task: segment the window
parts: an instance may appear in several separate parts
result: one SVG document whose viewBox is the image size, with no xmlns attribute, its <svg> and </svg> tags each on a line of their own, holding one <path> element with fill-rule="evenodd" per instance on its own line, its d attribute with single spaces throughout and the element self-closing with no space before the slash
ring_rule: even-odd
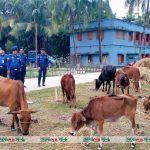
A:
<svg viewBox="0 0 150 150">
<path fill-rule="evenodd" d="M 140 40 L 139 39 L 139 33 L 136 33 L 136 41 Z"/>
<path fill-rule="evenodd" d="M 104 38 L 104 31 L 101 31 L 101 42 Z"/>
<path fill-rule="evenodd" d="M 88 38 L 88 40 L 92 40 L 93 38 L 93 33 L 92 32 L 88 32 L 87 34 Z"/>
<path fill-rule="evenodd" d="M 143 44 L 142 43 L 142 35 L 143 34 L 139 33 L 138 42 L 139 40 L 139 45 Z"/>
<path fill-rule="evenodd" d="M 124 63 L 124 55 L 120 54 L 118 54 L 118 64 L 120 64 Z"/>
<path fill-rule="evenodd" d="M 116 39 L 119 39 L 120 33 L 119 35 L 119 31 L 116 31 Z"/>
<path fill-rule="evenodd" d="M 132 41 L 133 39 L 133 32 L 129 32 L 129 41 Z"/>
<path fill-rule="evenodd" d="M 134 43 L 136 40 L 136 32 L 134 32 Z"/>
<path fill-rule="evenodd" d="M 124 41 L 125 37 L 125 32 L 122 32 L 122 38 Z"/>
<path fill-rule="evenodd" d="M 104 31 L 100 31 L 101 35 L 101 42 L 104 38 Z M 99 39 L 98 34 L 98 30 L 96 33 L 96 39 L 98 40 Z"/>
<path fill-rule="evenodd" d="M 146 34 L 146 42 L 149 42 L 149 34 Z"/>
<path fill-rule="evenodd" d="M 107 55 L 102 55 L 102 64 L 106 64 L 107 62 Z"/>
<path fill-rule="evenodd" d="M 80 31 L 77 35 L 77 37 L 78 41 L 82 41 L 82 33 Z"/>
<path fill-rule="evenodd" d="M 92 55 L 88 55 L 88 64 L 92 64 L 93 63 L 93 59 Z"/>
</svg>

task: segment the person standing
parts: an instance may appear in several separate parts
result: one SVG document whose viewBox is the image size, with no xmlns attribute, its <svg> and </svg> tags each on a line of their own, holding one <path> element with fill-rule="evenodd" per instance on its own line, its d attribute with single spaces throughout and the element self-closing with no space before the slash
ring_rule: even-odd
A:
<svg viewBox="0 0 150 150">
<path fill-rule="evenodd" d="M 37 58 L 38 72 L 39 72 L 38 79 L 38 85 L 40 88 L 41 84 L 40 86 L 41 80 L 42 74 L 43 76 L 42 85 L 45 86 L 46 73 L 48 68 L 48 55 L 46 54 L 46 50 L 43 48 L 41 48 L 41 54 L 39 54 Z"/>
<path fill-rule="evenodd" d="M 21 75 L 20 73 L 21 80 L 23 83 L 23 85 L 25 81 L 26 69 L 27 57 L 25 53 L 24 55 L 24 50 L 22 46 L 19 51 L 19 52 L 18 56 L 19 54 L 21 61 Z"/>
<path fill-rule="evenodd" d="M 13 46 L 11 49 L 12 53 L 11 55 L 10 53 L 7 59 L 7 67 L 8 73 L 11 79 L 16 80 L 21 80 L 21 74 L 20 76 L 21 72 L 20 69 L 21 71 L 21 60 L 19 55 L 17 55 L 17 51 L 18 47 L 17 46 Z"/>
<path fill-rule="evenodd" d="M 4 51 L 0 46 L 0 76 L 7 77 L 7 56 L 4 52 Z"/>
</svg>

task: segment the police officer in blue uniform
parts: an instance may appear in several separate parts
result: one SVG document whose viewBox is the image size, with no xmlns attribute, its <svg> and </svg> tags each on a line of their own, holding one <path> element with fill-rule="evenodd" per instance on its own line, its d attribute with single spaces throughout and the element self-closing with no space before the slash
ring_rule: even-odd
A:
<svg viewBox="0 0 150 150">
<path fill-rule="evenodd" d="M 0 46 L 0 76 L 7 77 L 7 56 L 8 55 L 4 54 L 4 51 Z"/>
<path fill-rule="evenodd" d="M 23 85 L 25 81 L 26 69 L 27 57 L 25 53 L 24 55 L 24 52 L 23 47 L 21 47 L 19 52 L 18 55 L 20 56 L 21 62 L 21 75 L 20 73 L 21 80 L 23 83 Z"/>
<path fill-rule="evenodd" d="M 41 84 L 40 86 L 41 81 L 42 73 L 43 75 L 42 85 L 45 86 L 45 82 L 46 74 L 48 67 L 48 54 L 47 56 L 46 51 L 43 47 L 41 50 L 41 54 L 39 54 L 37 58 L 38 72 L 39 72 L 38 79 L 38 85 L 40 88 Z"/>
<path fill-rule="evenodd" d="M 21 80 L 20 74 L 21 72 L 21 60 L 19 55 L 17 55 L 17 48 L 18 50 L 17 46 L 13 46 L 11 49 L 12 53 L 11 55 L 10 53 L 7 59 L 7 67 L 8 73 L 11 79 L 17 80 Z"/>
</svg>

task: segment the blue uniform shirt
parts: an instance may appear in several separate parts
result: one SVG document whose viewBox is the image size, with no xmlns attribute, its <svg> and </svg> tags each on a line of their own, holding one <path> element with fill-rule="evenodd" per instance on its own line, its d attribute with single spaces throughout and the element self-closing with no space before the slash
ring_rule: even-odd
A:
<svg viewBox="0 0 150 150">
<path fill-rule="evenodd" d="M 2 54 L 1 56 L 0 54 L 0 66 L 5 66 L 6 68 L 7 64 L 7 55 L 6 54 Z"/>
<path fill-rule="evenodd" d="M 46 54 L 39 54 L 37 58 L 37 61 L 38 67 L 48 67 L 48 55 Z"/>
<path fill-rule="evenodd" d="M 21 60 L 20 56 L 16 55 L 10 54 L 7 59 L 7 68 L 8 70 L 13 69 L 20 69 L 21 65 Z"/>
<path fill-rule="evenodd" d="M 21 61 L 21 66 L 26 66 L 27 58 L 26 54 L 16 54 L 20 57 Z"/>
</svg>

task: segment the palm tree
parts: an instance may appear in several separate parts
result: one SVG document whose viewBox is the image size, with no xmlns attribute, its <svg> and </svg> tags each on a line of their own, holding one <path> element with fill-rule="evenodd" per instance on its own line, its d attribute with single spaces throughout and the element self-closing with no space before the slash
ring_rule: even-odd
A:
<svg viewBox="0 0 150 150">
<path fill-rule="evenodd" d="M 138 11 L 139 9 L 140 4 L 141 6 L 142 13 L 144 16 L 144 21 L 143 34 L 141 35 L 143 35 L 142 39 L 144 42 L 145 34 L 145 30 L 148 25 L 149 21 L 150 7 L 150 0 L 126 0 L 125 5 L 126 6 L 130 7 L 129 8 L 129 14 L 132 14 L 134 12 L 134 8 L 138 7 Z M 140 51 L 140 54 L 139 54 L 141 58 L 141 49 Z M 142 47 L 141 48 L 142 50 Z"/>
</svg>

